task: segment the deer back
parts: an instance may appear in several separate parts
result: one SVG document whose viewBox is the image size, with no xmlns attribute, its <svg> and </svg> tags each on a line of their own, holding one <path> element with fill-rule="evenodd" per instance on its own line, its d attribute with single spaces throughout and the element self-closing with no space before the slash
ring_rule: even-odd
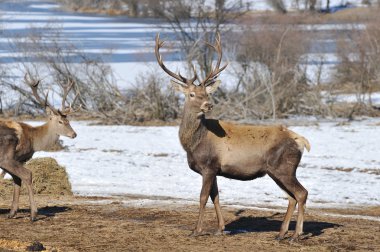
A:
<svg viewBox="0 0 380 252">
<path fill-rule="evenodd" d="M 22 161 L 23 162 L 31 158 L 34 152 L 32 142 L 29 136 L 28 135 L 30 126 L 26 124 L 13 121 L 0 121 L 0 130 L 2 137 L 5 137 L 5 135 L 9 138 L 15 139 L 17 140 L 15 148 L 15 157 L 18 161 Z"/>
</svg>

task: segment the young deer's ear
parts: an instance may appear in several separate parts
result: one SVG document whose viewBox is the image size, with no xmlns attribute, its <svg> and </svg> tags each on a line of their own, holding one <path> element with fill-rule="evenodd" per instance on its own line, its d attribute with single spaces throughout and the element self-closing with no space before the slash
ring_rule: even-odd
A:
<svg viewBox="0 0 380 252">
<path fill-rule="evenodd" d="M 216 80 L 216 81 L 211 84 L 210 83 L 207 87 L 206 85 L 206 92 L 207 94 L 211 94 L 215 92 L 221 83 L 221 81 L 220 80 Z"/>
<path fill-rule="evenodd" d="M 181 84 L 173 80 L 170 80 L 170 82 L 173 87 L 176 91 L 181 91 L 179 92 L 186 93 L 187 91 L 187 87 L 183 85 L 185 84 Z"/>
</svg>

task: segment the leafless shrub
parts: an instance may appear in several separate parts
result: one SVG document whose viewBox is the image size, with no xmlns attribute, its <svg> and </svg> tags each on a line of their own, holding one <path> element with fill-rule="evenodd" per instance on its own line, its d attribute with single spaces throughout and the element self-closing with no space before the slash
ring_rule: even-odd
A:
<svg viewBox="0 0 380 252">
<path fill-rule="evenodd" d="M 134 119 L 138 121 L 157 120 L 167 121 L 170 120 L 177 119 L 179 114 L 178 111 L 180 107 L 178 95 L 175 94 L 173 89 L 166 83 L 165 79 L 159 77 L 154 73 L 150 73 L 145 77 L 141 76 L 138 78 L 136 87 L 127 91 L 127 95 L 129 112 L 134 114 Z"/>
<path fill-rule="evenodd" d="M 310 86 L 306 77 L 306 70 L 300 65 L 300 61 L 307 48 L 307 42 L 303 33 L 293 27 L 286 26 L 278 26 L 273 29 L 264 28 L 256 30 L 248 28 L 244 31 L 242 36 L 230 36 L 238 39 L 234 42 L 230 42 L 230 44 L 237 44 L 236 54 L 239 65 L 234 69 L 235 74 L 238 78 L 237 86 L 233 88 L 233 92 L 221 97 L 218 102 L 225 104 L 222 111 L 220 111 L 221 115 L 228 117 L 242 115 L 240 119 L 255 118 L 270 118 L 285 117 L 289 115 L 300 114 L 308 115 L 319 114 L 322 107 L 319 93 L 316 91 L 314 86 Z"/>
<path fill-rule="evenodd" d="M 23 81 L 23 75 L 28 74 L 32 79 L 41 80 L 41 87 L 45 92 L 50 89 L 50 96 L 54 105 L 55 96 L 62 96 L 62 91 L 69 81 L 75 82 L 75 93 L 79 94 L 78 101 L 86 111 L 86 115 L 100 120 L 104 123 L 116 124 L 145 123 L 149 121 L 159 120 L 164 122 L 175 120 L 178 116 L 179 98 L 157 74 L 151 73 L 144 73 L 137 79 L 134 87 L 122 92 L 118 90 L 113 78 L 112 69 L 102 61 L 101 57 L 96 58 L 90 57 L 84 52 L 67 41 L 62 37 L 59 28 L 46 27 L 41 31 L 33 29 L 29 36 L 14 39 L 11 44 L 18 55 L 19 68 L 14 68 L 13 76 L 22 76 L 14 79 L 1 78 L 2 85 L 0 97 L 0 109 L 2 105 L 4 88 L 15 93 L 12 105 L 8 103 L 6 107 L 14 111 L 16 115 L 21 114 L 33 114 L 40 110 L 38 102 L 34 100 L 29 87 Z M 69 101 L 73 99 L 74 95 L 70 93 Z"/>
<path fill-rule="evenodd" d="M 337 71 L 335 83 L 336 90 L 342 93 L 355 95 L 356 99 L 356 103 L 346 113 L 347 117 L 352 118 L 354 114 L 361 114 L 372 115 L 378 112 L 373 110 L 372 97 L 373 92 L 380 91 L 380 29 L 378 25 L 380 20 L 376 19 L 367 25 L 365 29 L 361 30 L 354 26 L 347 35 L 341 37 L 338 43 L 338 55 L 340 62 L 337 67 Z"/>
<path fill-rule="evenodd" d="M 61 95 L 64 87 L 70 81 L 75 82 L 75 93 L 79 93 L 79 97 L 78 101 L 84 109 L 97 112 L 108 111 L 115 109 L 119 100 L 121 95 L 115 84 L 111 68 L 103 62 L 101 58 L 96 58 L 90 57 L 61 36 L 59 29 L 46 27 L 42 30 L 31 29 L 30 35 L 25 37 L 16 38 L 12 41 L 12 45 L 16 51 L 22 55 L 19 61 L 19 66 L 18 73 L 28 74 L 34 79 L 38 79 L 42 81 L 43 86 L 50 89 L 56 94 Z M 30 99 L 30 89 L 23 82 L 9 81 L 3 82 L 6 87 L 19 93 L 19 94 L 26 99 L 22 99 L 24 107 L 34 107 L 29 103 Z M 34 104 L 38 107 L 37 103 Z"/>
<path fill-rule="evenodd" d="M 179 115 L 180 103 L 179 96 L 175 94 L 173 89 L 166 82 L 165 84 L 166 79 L 161 78 L 157 73 L 149 72 L 140 75 L 136 80 L 136 84 L 133 87 L 126 90 L 124 96 L 124 106 L 121 106 L 112 111 L 103 113 L 106 122 L 112 124 L 124 124 L 147 123 L 154 121 L 169 122 L 177 119 Z"/>
</svg>

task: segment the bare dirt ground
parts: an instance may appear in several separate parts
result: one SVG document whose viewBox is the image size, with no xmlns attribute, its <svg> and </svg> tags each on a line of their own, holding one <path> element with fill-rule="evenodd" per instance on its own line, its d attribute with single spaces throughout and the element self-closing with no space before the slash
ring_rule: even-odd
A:
<svg viewBox="0 0 380 252">
<path fill-rule="evenodd" d="M 9 212 L 10 198 L 2 198 L 0 205 L 0 251 L 23 251 L 35 241 L 39 241 L 49 251 L 348 251 L 352 250 L 361 251 L 380 251 L 380 221 L 360 219 L 363 215 L 376 217 L 380 216 L 380 207 L 374 207 L 369 209 L 351 210 L 334 209 L 330 210 L 308 209 L 304 226 L 305 233 L 301 241 L 295 242 L 283 241 L 279 242 L 273 239 L 279 230 L 284 214 L 276 210 L 252 210 L 241 208 L 223 207 L 223 213 L 226 220 L 226 234 L 221 236 L 207 235 L 199 237 L 189 237 L 194 226 L 198 209 L 197 205 L 160 205 L 137 206 L 123 205 L 122 201 L 116 199 L 92 198 L 68 196 L 51 196 L 37 195 L 36 199 L 39 206 L 38 220 L 32 224 L 29 220 L 29 209 L 27 196 L 21 196 L 21 210 L 16 219 L 7 219 L 5 215 Z M 207 231 L 212 232 L 216 229 L 215 212 L 209 203 L 204 226 Z M 290 228 L 294 230 L 295 223 L 293 220 Z M 352 217 L 344 217 L 343 214 L 350 214 Z M 325 215 L 327 212 L 334 215 Z"/>
</svg>

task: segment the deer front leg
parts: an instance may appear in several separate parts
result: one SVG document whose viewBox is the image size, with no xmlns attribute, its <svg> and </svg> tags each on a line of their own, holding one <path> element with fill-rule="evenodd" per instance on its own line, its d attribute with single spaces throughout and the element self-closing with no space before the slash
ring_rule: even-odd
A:
<svg viewBox="0 0 380 252">
<path fill-rule="evenodd" d="M 212 187 L 210 196 L 213 202 L 217 216 L 218 224 L 218 229 L 215 235 L 219 235 L 223 234 L 224 228 L 225 230 L 225 225 L 223 215 L 222 215 L 220 206 L 219 201 L 219 195 L 217 182 L 217 178 L 215 177 Z"/>
<path fill-rule="evenodd" d="M 192 236 L 195 236 L 202 235 L 202 228 L 204 213 L 206 204 L 209 196 L 210 196 L 210 192 L 216 175 L 212 173 L 206 172 L 202 175 L 202 187 L 200 197 L 200 203 L 199 216 L 197 224 L 195 229 L 192 233 Z"/>
<path fill-rule="evenodd" d="M 10 213 L 8 214 L 8 218 L 13 218 L 15 217 L 19 207 L 19 202 L 20 190 L 22 182 L 20 178 L 14 175 L 12 175 L 13 180 L 14 184 L 13 198 Z"/>
</svg>

